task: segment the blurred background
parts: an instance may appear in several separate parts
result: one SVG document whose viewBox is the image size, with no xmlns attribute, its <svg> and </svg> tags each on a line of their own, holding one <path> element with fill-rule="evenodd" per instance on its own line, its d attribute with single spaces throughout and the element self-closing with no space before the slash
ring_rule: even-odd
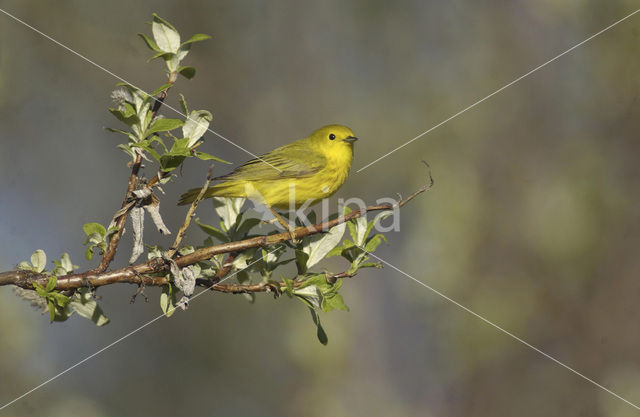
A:
<svg viewBox="0 0 640 417">
<path fill-rule="evenodd" d="M 179 79 L 167 102 L 175 106 L 178 92 L 184 93 L 191 107 L 214 112 L 212 129 L 259 155 L 330 123 L 349 124 L 360 138 L 350 179 L 334 198 L 359 197 L 367 201 L 411 192 L 426 181 L 422 158 L 431 163 L 436 186 L 402 210 L 401 231 L 388 234 L 389 242 L 377 255 L 638 405 L 640 401 L 640 281 L 640 192 L 640 121 L 640 13 L 360 173 L 359 168 L 635 10 L 637 2 L 630 0 L 515 0 L 263 2 L 253 1 L 110 2 L 5 0 L 0 7 L 149 92 L 165 82 L 161 62 L 145 62 L 151 54 L 135 33 L 148 32 L 152 11 L 171 21 L 185 38 L 203 31 L 214 39 L 194 46 L 185 63 L 198 69 L 194 80 Z M 321 316 L 330 341 L 326 347 L 319 344 L 307 310 L 297 301 L 260 295 L 252 306 L 241 296 L 210 294 L 195 299 L 188 311 L 156 322 L 2 411 L 9 416 L 221 415 L 308 416 L 538 416 L 542 415 L 633 416 L 638 411 L 390 268 L 365 271 L 342 286 L 350 312 L 335 311 Z M 122 200 L 128 174 L 128 157 L 115 147 L 122 138 L 102 128 L 120 126 L 107 110 L 116 79 L 0 13 L 0 270 L 10 270 L 40 247 L 51 259 L 66 251 L 83 269 L 96 265 L 84 260 L 82 224 L 93 221 L 107 224 Z M 102 329 L 77 316 L 54 325 L 6 288 L 0 288 L 0 404 L 7 402 L 160 314 L 158 289 L 146 289 L 150 302 L 128 303 L 135 286 L 101 287 L 102 306 L 112 322 Z M 181 191 L 202 184 L 208 164 L 198 161 L 186 165 L 179 179 L 166 187 L 161 207 L 170 230 L 177 230 L 186 210 L 174 206 Z M 202 149 L 238 164 L 251 157 L 209 133 Z M 127 264 L 131 235 L 126 233 L 113 267 Z M 208 202 L 199 209 L 199 217 L 211 223 L 217 222 Z M 170 239 L 148 233 L 148 243 L 170 244 Z M 325 266 L 339 272 L 346 264 L 335 259 Z M 198 243 L 206 236 L 194 229 L 189 237 Z"/>
</svg>

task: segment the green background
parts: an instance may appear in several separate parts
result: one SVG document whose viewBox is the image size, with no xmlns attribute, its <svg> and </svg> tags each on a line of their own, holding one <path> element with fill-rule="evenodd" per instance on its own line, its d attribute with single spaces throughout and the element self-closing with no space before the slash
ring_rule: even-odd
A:
<svg viewBox="0 0 640 417">
<path fill-rule="evenodd" d="M 430 162 L 437 185 L 401 211 L 401 232 L 390 233 L 377 255 L 631 401 L 640 402 L 639 210 L 640 13 L 360 173 L 356 170 L 635 10 L 638 3 L 630 0 L 514 0 L 265 2 L 255 1 L 108 2 L 12 0 L 0 7 L 148 92 L 164 83 L 160 62 L 145 63 L 150 53 L 135 33 L 148 32 L 152 11 L 172 22 L 185 38 L 202 31 L 214 39 L 194 45 L 184 64 L 197 67 L 195 80 L 179 79 L 167 102 L 177 107 L 177 92 L 185 93 L 191 107 L 213 111 L 212 129 L 255 153 L 261 154 L 331 122 L 349 125 L 359 137 L 352 174 L 333 200 L 356 196 L 373 203 L 378 198 L 410 193 L 425 182 L 421 158 Z M 10 416 L 218 415 L 311 416 L 538 416 L 543 415 L 632 416 L 638 411 L 390 268 L 363 271 L 341 290 L 351 311 L 322 315 L 330 344 L 319 345 L 308 313 L 297 301 L 260 295 L 253 306 L 241 296 L 206 294 L 169 319 L 161 319 L 4 410 Z M 118 123 L 106 110 L 116 79 L 0 13 L 0 270 L 9 270 L 40 247 L 52 258 L 66 250 L 83 269 L 95 265 L 84 260 L 82 224 L 93 221 L 107 224 L 122 199 L 128 174 L 127 157 L 114 146 L 123 138 L 103 130 Z M 0 403 L 5 403 L 160 314 L 158 289 L 146 289 L 151 301 L 128 304 L 135 287 L 123 285 L 99 289 L 102 307 L 113 322 L 101 329 L 78 317 L 52 325 L 6 288 L 0 288 Z M 169 229 L 176 231 L 186 211 L 174 205 L 180 192 L 202 183 L 208 164 L 189 161 L 178 181 L 166 186 L 160 205 Z M 238 164 L 251 157 L 209 133 L 201 149 Z M 114 265 L 125 265 L 132 244 L 126 233 Z M 201 219 L 215 222 L 209 203 L 199 209 Z M 147 238 L 166 246 L 173 240 L 152 233 Z M 326 264 L 335 271 L 346 266 L 338 260 Z M 200 241 L 205 235 L 193 230 L 191 240 Z"/>
</svg>

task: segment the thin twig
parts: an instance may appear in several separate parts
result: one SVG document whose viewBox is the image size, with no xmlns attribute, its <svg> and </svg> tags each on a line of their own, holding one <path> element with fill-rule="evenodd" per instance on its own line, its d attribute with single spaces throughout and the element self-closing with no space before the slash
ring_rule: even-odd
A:
<svg viewBox="0 0 640 417">
<path fill-rule="evenodd" d="M 288 286 L 284 281 L 282 281 L 276 283 L 270 282 L 263 282 L 252 284 L 219 283 L 214 283 L 212 284 L 210 280 L 198 280 L 199 285 L 207 287 L 213 291 L 225 293 L 239 294 L 242 293 L 254 293 L 272 291 L 279 294 Z M 357 274 L 345 271 L 335 274 L 327 274 L 326 278 L 328 282 L 333 284 L 338 280 L 336 279 L 353 277 Z M 294 289 L 300 287 L 305 281 L 294 281 L 293 285 Z"/>
<path fill-rule="evenodd" d="M 233 263 L 238 255 L 238 253 L 233 252 L 228 254 L 226 259 L 224 263 L 222 264 L 222 268 L 218 270 L 215 276 L 212 280 L 212 282 L 216 283 L 218 282 L 232 271 L 234 267 Z"/>
<path fill-rule="evenodd" d="M 173 244 L 170 249 L 166 252 L 165 256 L 168 258 L 172 258 L 176 253 L 181 242 L 188 228 L 195 213 L 196 208 L 206 192 L 212 180 L 212 177 L 214 165 L 212 164 L 209 169 L 207 177 L 205 183 L 196 198 L 192 203 L 185 217 L 185 219 L 178 233 L 177 234 Z"/>
<path fill-rule="evenodd" d="M 99 265 L 92 271 L 97 272 L 104 272 L 115 257 L 117 246 L 124 231 L 125 222 L 130 209 L 133 206 L 131 206 L 116 218 L 115 225 L 116 231 L 111 235 L 107 249 L 104 253 Z M 121 207 L 121 210 L 125 208 L 130 202 L 130 198 L 131 194 L 135 189 L 138 182 L 138 175 L 142 160 L 142 155 L 138 153 L 133 164 L 126 191 Z"/>
</svg>

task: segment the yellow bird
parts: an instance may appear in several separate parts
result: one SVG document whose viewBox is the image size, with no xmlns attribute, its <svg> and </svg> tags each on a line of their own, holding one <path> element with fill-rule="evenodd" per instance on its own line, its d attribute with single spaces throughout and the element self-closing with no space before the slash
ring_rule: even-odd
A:
<svg viewBox="0 0 640 417">
<path fill-rule="evenodd" d="M 309 201 L 313 204 L 334 194 L 344 183 L 348 175 L 353 158 L 353 144 L 357 139 L 350 128 L 340 125 L 328 125 L 316 130 L 308 137 L 297 140 L 259 157 L 248 161 L 230 173 L 213 179 L 224 181 L 207 189 L 203 198 L 219 197 L 248 198 L 266 204 L 282 225 L 290 231 L 289 224 L 272 208 L 288 209 L 292 206 L 299 207 Z M 202 190 L 195 187 L 182 195 L 178 205 L 184 205 L 193 202 Z"/>
</svg>

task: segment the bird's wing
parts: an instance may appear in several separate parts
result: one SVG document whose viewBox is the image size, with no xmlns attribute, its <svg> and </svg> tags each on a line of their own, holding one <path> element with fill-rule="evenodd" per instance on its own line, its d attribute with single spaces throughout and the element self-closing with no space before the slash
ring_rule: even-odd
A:
<svg viewBox="0 0 640 417">
<path fill-rule="evenodd" d="M 229 174 L 215 178 L 218 180 L 272 180 L 286 178 L 302 178 L 310 176 L 316 173 L 326 166 L 326 158 L 321 154 L 308 148 L 304 143 L 299 143 L 295 142 L 274 150 L 257 158 L 248 161 Z"/>
</svg>

